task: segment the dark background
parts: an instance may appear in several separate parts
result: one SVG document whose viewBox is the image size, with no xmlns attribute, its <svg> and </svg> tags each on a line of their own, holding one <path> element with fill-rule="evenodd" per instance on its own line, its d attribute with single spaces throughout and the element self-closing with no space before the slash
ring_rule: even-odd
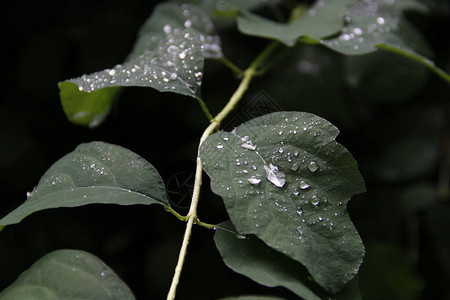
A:
<svg viewBox="0 0 450 300">
<path fill-rule="evenodd" d="M 261 91 L 265 91 L 275 105 L 283 109 L 313 112 L 332 121 L 341 131 L 338 141 L 348 148 L 358 161 L 369 192 L 353 198 L 349 205 L 350 214 L 367 247 L 367 256 L 361 272 L 361 285 L 364 299 L 450 299 L 450 258 L 448 178 L 450 155 L 449 118 L 449 85 L 423 68 L 390 54 L 348 59 L 324 49 L 307 47 L 293 50 L 287 60 L 280 60 L 266 78 L 256 79 L 240 107 L 250 105 Z M 156 167 L 166 183 L 177 177 L 187 178 L 194 170 L 198 139 L 208 123 L 196 102 L 189 98 L 142 88 L 127 88 L 106 122 L 94 130 L 68 123 L 60 105 L 57 86 L 59 81 L 107 68 L 123 61 L 133 45 L 138 28 L 150 14 L 156 2 L 131 0 L 125 1 L 22 1 L 6 1 L 0 10 L 1 18 L 2 93 L 0 105 L 0 216 L 4 216 L 24 201 L 43 173 L 58 159 L 72 150 L 80 143 L 98 140 L 121 145 L 141 155 Z M 97 255 L 115 270 L 131 288 L 138 299 L 164 299 L 169 288 L 185 225 L 159 207 L 128 207 L 92 205 L 85 207 L 44 211 L 29 217 L 19 224 L 5 228 L 0 234 L 0 291 L 12 283 L 20 273 L 45 254 L 55 249 L 81 249 Z M 283 289 L 272 290 L 260 286 L 228 269 L 222 262 L 212 240 L 214 233 L 202 228 L 195 228 L 178 292 L 178 299 L 216 299 L 222 296 L 248 293 L 277 294 L 296 299 Z M 430 43 L 438 65 L 450 72 L 450 42 L 446 36 L 450 25 L 450 10 L 447 1 L 431 1 L 432 13 L 427 16 L 413 14 L 409 16 Z M 202 94 L 212 112 L 216 113 L 225 103 L 238 83 L 231 72 L 217 62 L 206 61 Z M 243 69 L 266 42 L 242 36 L 232 27 L 221 32 L 225 54 Z M 205 179 L 199 212 L 201 219 L 212 224 L 228 219 L 220 200 L 209 191 L 209 181 Z M 361 72 L 363 80 L 354 89 L 345 83 L 345 74 L 352 66 Z M 318 74 L 291 68 L 294 62 L 306 61 L 318 67 Z M 188 203 L 183 201 L 178 210 L 185 215 Z M 385 64 L 364 66 L 367 61 L 379 60 Z M 237 113 L 228 121 L 240 119 Z"/>
</svg>

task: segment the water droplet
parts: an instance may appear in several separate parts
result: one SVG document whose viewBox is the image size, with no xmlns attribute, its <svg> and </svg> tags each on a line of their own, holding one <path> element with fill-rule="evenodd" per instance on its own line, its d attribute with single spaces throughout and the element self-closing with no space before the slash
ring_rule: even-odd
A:
<svg viewBox="0 0 450 300">
<path fill-rule="evenodd" d="M 179 56 L 180 59 L 185 59 L 187 55 L 186 51 L 184 51 L 180 53 Z"/>
<path fill-rule="evenodd" d="M 224 145 L 219 143 L 217 146 L 217 149 L 223 149 L 224 147 Z"/>
<path fill-rule="evenodd" d="M 321 217 L 320 215 L 318 218 L 319 221 L 322 221 L 323 219 L 322 215 Z"/>
<path fill-rule="evenodd" d="M 264 169 L 266 170 L 266 174 L 267 180 L 268 180 L 273 183 L 276 187 L 283 187 L 286 182 L 286 176 L 283 171 L 279 170 L 277 166 L 271 164 L 268 166 L 264 165 Z"/>
<path fill-rule="evenodd" d="M 177 75 L 176 73 L 172 73 L 170 77 L 171 80 L 176 80 L 178 76 Z"/>
<path fill-rule="evenodd" d="M 318 170 L 319 168 L 319 167 L 316 162 L 312 161 L 307 165 L 307 168 L 312 172 L 314 172 Z"/>
<path fill-rule="evenodd" d="M 295 171 L 299 168 L 298 164 L 294 163 L 291 167 L 291 170 Z"/>
<path fill-rule="evenodd" d="M 245 141 L 241 144 L 241 148 L 242 147 L 246 149 L 252 150 L 256 150 L 256 145 L 253 144 L 252 141 L 251 141 L 247 140 L 249 141 Z"/>
<path fill-rule="evenodd" d="M 278 150 L 279 153 L 283 153 L 284 151 L 284 150 L 281 146 Z"/>
<path fill-rule="evenodd" d="M 363 33 L 362 29 L 357 27 L 356 26 L 353 30 L 353 33 L 358 36 L 361 36 Z"/>
<path fill-rule="evenodd" d="M 248 178 L 249 183 L 254 185 L 258 185 L 261 181 L 261 179 L 255 176 L 250 176 L 252 177 Z"/>
<path fill-rule="evenodd" d="M 101 278 L 103 279 L 106 275 L 106 273 L 105 272 L 101 272 L 100 275 Z"/>
<path fill-rule="evenodd" d="M 303 211 L 301 207 L 298 207 L 297 212 L 298 215 L 301 216 L 303 215 Z"/>
<path fill-rule="evenodd" d="M 300 189 L 304 190 L 309 188 L 310 186 L 308 183 L 302 180 L 303 181 L 300 181 L 299 185 Z"/>
<path fill-rule="evenodd" d="M 378 24 L 383 25 L 385 23 L 385 19 L 381 17 L 378 17 L 377 20 L 376 20 Z"/>
<path fill-rule="evenodd" d="M 114 69 L 110 69 L 112 70 L 109 70 L 108 74 L 111 76 L 113 76 L 117 73 L 116 72 Z"/>
<path fill-rule="evenodd" d="M 223 137 L 224 142 L 225 141 L 228 141 L 229 139 L 229 137 Z"/>
<path fill-rule="evenodd" d="M 165 24 L 167 25 L 164 25 L 163 30 L 166 34 L 170 34 L 171 32 L 171 26 L 169 24 Z"/>
<path fill-rule="evenodd" d="M 313 204 L 315 206 L 319 205 L 320 201 L 320 199 L 316 196 L 318 195 L 313 195 L 311 200 L 311 204 Z"/>
</svg>

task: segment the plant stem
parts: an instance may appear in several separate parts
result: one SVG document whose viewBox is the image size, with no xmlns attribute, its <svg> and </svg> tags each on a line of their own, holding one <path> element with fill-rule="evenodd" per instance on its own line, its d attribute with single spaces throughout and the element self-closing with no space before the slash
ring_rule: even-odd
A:
<svg viewBox="0 0 450 300">
<path fill-rule="evenodd" d="M 226 58 L 225 57 L 221 57 L 216 59 L 221 62 L 226 66 L 232 70 L 236 75 L 243 75 L 244 73 L 245 72 L 238 67 L 232 62 Z"/>
<path fill-rule="evenodd" d="M 219 127 L 222 121 L 234 108 L 242 98 L 256 72 L 257 68 L 262 64 L 276 47 L 279 43 L 274 41 L 268 44 L 266 48 L 259 54 L 251 64 L 243 73 L 243 77 L 238 87 L 226 105 L 211 121 L 210 125 L 205 130 L 200 139 L 199 144 L 196 164 L 196 168 L 194 188 L 190 208 L 186 217 L 187 219 L 187 223 L 183 240 L 171 285 L 167 296 L 167 300 L 175 300 L 176 290 L 178 284 L 185 258 L 187 253 L 187 249 L 192 231 L 193 225 L 198 220 L 197 215 L 197 209 L 200 192 L 200 188 L 202 183 L 202 164 L 199 153 L 201 145 L 206 139 L 210 135 Z"/>
<path fill-rule="evenodd" d="M 205 115 L 208 119 L 210 122 L 213 118 L 211 114 L 210 113 L 210 112 L 205 103 L 201 97 L 196 97 L 196 98 L 202 109 Z"/>
</svg>

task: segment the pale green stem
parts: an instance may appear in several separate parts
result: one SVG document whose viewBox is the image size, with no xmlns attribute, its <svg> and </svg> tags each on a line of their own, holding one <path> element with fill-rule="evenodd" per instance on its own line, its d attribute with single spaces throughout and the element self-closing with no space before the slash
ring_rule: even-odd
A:
<svg viewBox="0 0 450 300">
<path fill-rule="evenodd" d="M 196 98 L 202 109 L 205 115 L 208 119 L 210 121 L 211 121 L 213 117 L 212 116 L 210 113 L 210 112 L 206 105 L 201 97 L 196 97 Z"/>
<path fill-rule="evenodd" d="M 224 57 L 220 57 L 216 59 L 221 62 L 226 66 L 232 70 L 236 75 L 243 75 L 244 73 L 245 72 L 238 67 L 232 62 L 226 58 Z"/>
<path fill-rule="evenodd" d="M 201 144 L 205 141 L 207 137 L 213 133 L 220 125 L 222 121 L 234 108 L 243 96 L 248 87 L 251 80 L 255 75 L 256 70 L 276 47 L 279 43 L 275 42 L 271 42 L 252 63 L 247 70 L 245 70 L 240 84 L 224 108 L 211 121 L 210 125 L 206 129 L 200 139 L 197 156 L 194 188 L 190 208 L 186 217 L 187 219 L 187 223 L 183 240 L 171 285 L 166 299 L 171 300 L 175 299 L 177 285 L 178 285 L 185 258 L 190 238 L 192 232 L 193 224 L 198 221 L 197 212 L 198 201 L 200 193 L 200 189 L 202 182 L 202 164 L 199 153 Z"/>
</svg>

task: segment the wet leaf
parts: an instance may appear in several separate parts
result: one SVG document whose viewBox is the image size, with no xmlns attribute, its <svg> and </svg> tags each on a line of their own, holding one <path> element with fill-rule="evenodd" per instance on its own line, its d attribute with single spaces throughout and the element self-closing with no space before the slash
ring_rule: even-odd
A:
<svg viewBox="0 0 450 300">
<path fill-rule="evenodd" d="M 222 197 L 231 220 L 240 234 L 255 234 L 269 246 L 283 253 L 304 265 L 320 285 L 330 292 L 336 292 L 357 273 L 364 254 L 364 246 L 346 211 L 346 203 L 350 197 L 365 190 L 364 183 L 358 171 L 356 162 L 348 151 L 334 140 L 339 130 L 327 121 L 312 114 L 299 112 L 277 112 L 254 119 L 241 125 L 231 132 L 220 132 L 212 135 L 202 144 L 200 154 L 206 172 L 211 178 L 211 186 L 213 191 Z"/>
<path fill-rule="evenodd" d="M 370 53 L 380 49 L 401 55 L 409 59 L 420 63 L 446 80 L 450 82 L 450 75 L 439 68 L 429 59 L 432 55 L 427 43 L 420 33 L 403 17 L 403 10 L 413 10 L 424 12 L 428 11 L 424 5 L 414 0 L 405 0 L 387 1 L 381 0 L 359 1 L 317 1 L 304 16 L 290 24 L 278 23 L 243 11 L 238 19 L 238 28 L 243 33 L 278 40 L 289 46 L 294 46 L 300 37 L 303 43 L 314 44 L 321 44 L 337 52 L 348 55 L 358 55 Z"/>
<path fill-rule="evenodd" d="M 92 204 L 115 204 L 124 205 L 143 204 L 147 205 L 155 203 L 169 206 L 164 184 L 156 169 L 141 157 L 127 149 L 119 146 L 100 142 L 93 142 L 79 145 L 75 150 L 54 163 L 42 177 L 36 187 L 28 196 L 26 201 L 16 209 L 0 220 L 0 227 L 17 223 L 32 213 L 46 209 L 64 207 L 74 207 Z"/>
<path fill-rule="evenodd" d="M 299 38 L 305 36 L 316 39 L 321 39 L 339 33 L 342 27 L 343 19 L 347 11 L 348 6 L 356 2 L 356 0 L 343 0 L 341 1 L 327 0 L 318 1 L 300 18 L 288 24 L 280 23 L 266 19 L 246 11 L 242 11 L 237 19 L 238 28 L 241 32 L 246 34 L 274 39 L 278 40 L 289 46 L 295 45 Z"/>
<path fill-rule="evenodd" d="M 49 253 L 40 259 L 27 270 L 21 274 L 17 280 L 0 294 L 0 300 L 43 300 L 66 299 L 80 300 L 85 299 L 120 300 L 135 300 L 134 296 L 126 284 L 103 262 L 93 255 L 80 250 L 60 250 Z"/>
<path fill-rule="evenodd" d="M 135 46 L 124 63 L 105 70 L 65 81 L 59 84 L 61 100 L 65 112 L 69 120 L 77 124 L 94 127 L 101 123 L 108 113 L 115 98 L 117 87 L 132 86 L 151 87 L 161 92 L 172 92 L 196 98 L 200 96 L 200 87 L 202 82 L 204 57 L 218 57 L 222 55 L 218 36 L 213 33 L 214 27 L 211 21 L 199 7 L 185 4 L 180 6 L 172 3 L 165 3 L 157 6 L 153 13 L 140 30 Z"/>
<path fill-rule="evenodd" d="M 270 287 L 282 286 L 288 289 L 300 297 L 307 300 L 320 300 L 321 298 L 314 293 L 310 287 L 315 284 L 308 278 L 309 274 L 302 265 L 279 252 L 272 249 L 266 245 L 260 240 L 254 236 L 249 236 L 244 239 L 239 239 L 232 233 L 222 230 L 217 230 L 214 239 L 216 245 L 226 265 L 234 271 L 250 278 L 260 284 Z M 231 227 L 230 221 L 220 225 L 226 227 Z"/>
</svg>

